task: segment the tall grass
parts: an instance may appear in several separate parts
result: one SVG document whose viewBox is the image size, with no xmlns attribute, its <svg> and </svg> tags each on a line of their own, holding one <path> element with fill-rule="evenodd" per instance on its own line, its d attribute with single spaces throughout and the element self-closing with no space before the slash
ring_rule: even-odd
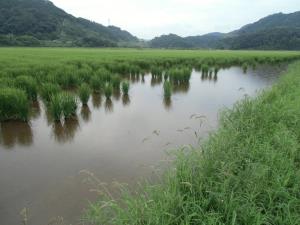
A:
<svg viewBox="0 0 300 225">
<path fill-rule="evenodd" d="M 17 89 L 13 88 L 0 88 L 0 121 L 9 120 L 20 120 L 25 121 L 28 119 L 29 113 L 29 104 L 26 93 L 22 90 Z"/>
<path fill-rule="evenodd" d="M 253 224 L 262 225 L 266 224 L 285 225 L 300 224 L 300 142 L 300 76 L 300 62 L 290 66 L 288 74 L 281 79 L 279 83 L 270 90 L 264 92 L 254 99 L 247 98 L 237 104 L 230 110 L 225 110 L 222 114 L 218 131 L 210 136 L 202 145 L 194 149 L 184 147 L 178 151 L 173 165 L 156 185 L 146 184 L 142 185 L 139 193 L 132 192 L 123 185 L 121 189 L 121 197 L 117 199 L 110 198 L 108 194 L 104 194 L 98 202 L 91 204 L 84 218 L 92 224 L 113 224 L 117 225 L 126 224 L 134 225 L 147 224 L 162 224 L 166 225 L 183 224 L 194 224 L 213 225 L 217 224 L 232 225 L 248 225 Z"/>
<path fill-rule="evenodd" d="M 85 83 L 84 83 L 80 86 L 79 91 L 79 97 L 83 105 L 86 105 L 87 104 L 90 97 L 91 91 L 90 86 Z"/>
</svg>

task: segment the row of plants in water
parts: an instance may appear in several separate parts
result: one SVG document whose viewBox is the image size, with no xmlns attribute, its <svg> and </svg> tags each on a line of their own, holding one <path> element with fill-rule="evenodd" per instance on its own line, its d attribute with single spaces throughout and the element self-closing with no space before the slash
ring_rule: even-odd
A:
<svg viewBox="0 0 300 225">
<path fill-rule="evenodd" d="M 45 103 L 55 120 L 72 117 L 76 112 L 78 101 L 76 95 L 72 93 L 74 89 L 83 105 L 87 104 L 91 93 L 102 93 L 109 99 L 114 91 L 122 91 L 123 95 L 128 95 L 129 89 L 129 82 L 124 80 L 129 77 L 136 77 L 150 73 L 152 74 L 152 82 L 162 82 L 164 79 L 164 96 L 171 96 L 172 88 L 189 82 L 193 68 L 202 72 L 202 76 L 215 76 L 221 68 L 226 68 L 234 65 L 241 66 L 245 72 L 250 66 L 255 68 L 257 64 L 276 64 L 288 62 L 296 58 L 296 56 L 289 57 L 264 57 L 242 58 L 232 58 L 216 59 L 212 58 L 196 59 L 184 59 L 178 58 L 174 59 L 154 60 L 137 60 L 133 61 L 117 60 L 109 62 L 85 61 L 75 61 L 69 62 L 64 65 L 58 65 L 22 67 L 4 69 L 0 71 L 0 120 L 27 120 L 31 103 L 37 100 L 39 95 Z"/>
</svg>

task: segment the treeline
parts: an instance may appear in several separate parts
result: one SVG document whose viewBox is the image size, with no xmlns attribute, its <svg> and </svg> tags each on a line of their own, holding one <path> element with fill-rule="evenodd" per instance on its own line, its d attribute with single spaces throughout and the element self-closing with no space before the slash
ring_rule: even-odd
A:
<svg viewBox="0 0 300 225">
<path fill-rule="evenodd" d="M 300 50 L 300 28 L 277 28 L 273 29 L 269 29 L 264 31 L 256 32 L 248 34 L 243 34 L 236 37 L 230 38 L 225 38 L 224 40 L 220 41 L 219 45 L 221 48 L 240 49 L 249 49 L 280 50 Z"/>
</svg>

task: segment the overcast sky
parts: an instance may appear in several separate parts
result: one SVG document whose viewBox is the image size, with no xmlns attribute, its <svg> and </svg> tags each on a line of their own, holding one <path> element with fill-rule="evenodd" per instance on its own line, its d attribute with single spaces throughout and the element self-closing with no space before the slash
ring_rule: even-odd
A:
<svg viewBox="0 0 300 225">
<path fill-rule="evenodd" d="M 259 19 L 268 15 L 279 12 L 288 13 L 300 10 L 300 5 L 299 0 L 146 0 L 54 0 L 50 0 L 57 6 L 63 9 L 67 12 L 77 17 L 81 17 L 106 25 L 113 25 L 118 26 L 130 32 L 140 38 L 149 39 L 164 34 L 174 33 L 182 36 L 197 35 L 212 32 L 228 32 L 237 29 L 246 24 L 254 22 Z"/>
</svg>

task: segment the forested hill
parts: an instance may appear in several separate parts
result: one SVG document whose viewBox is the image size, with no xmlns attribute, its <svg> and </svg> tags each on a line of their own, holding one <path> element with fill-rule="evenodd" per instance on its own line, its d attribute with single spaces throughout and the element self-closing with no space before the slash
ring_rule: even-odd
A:
<svg viewBox="0 0 300 225">
<path fill-rule="evenodd" d="M 67 13 L 54 5 L 51 1 L 45 0 L 0 0 L 0 46 L 52 46 L 75 47 L 116 47 L 121 46 L 126 47 L 135 46 L 140 46 L 156 48 L 175 48 L 224 49 L 275 49 L 300 50 L 300 11 L 294 13 L 286 14 L 280 13 L 268 16 L 254 23 L 245 26 L 238 30 L 227 33 L 219 33 L 217 32 L 199 36 L 181 37 L 174 34 L 160 36 L 148 42 L 143 42 L 128 32 L 113 26 L 106 26 L 81 18 L 77 18 Z M 98 12 L 101 13 L 101 8 Z"/>
<path fill-rule="evenodd" d="M 212 33 L 200 36 L 182 37 L 173 34 L 160 36 L 154 39 L 150 42 L 150 47 L 169 48 L 208 48 L 231 49 L 277 49 L 300 50 L 300 11 L 289 14 L 280 13 L 268 16 L 254 23 L 245 26 L 238 30 L 228 33 Z"/>
<path fill-rule="evenodd" d="M 65 12 L 57 7 L 51 2 L 47 0 L 0 0 L 0 45 L 5 46 L 9 45 L 16 46 L 78 46 L 95 47 L 108 46 L 129 45 L 138 41 L 138 39 L 126 31 L 124 31 L 117 27 L 111 26 L 107 27 L 82 18 L 77 18 Z"/>
</svg>

